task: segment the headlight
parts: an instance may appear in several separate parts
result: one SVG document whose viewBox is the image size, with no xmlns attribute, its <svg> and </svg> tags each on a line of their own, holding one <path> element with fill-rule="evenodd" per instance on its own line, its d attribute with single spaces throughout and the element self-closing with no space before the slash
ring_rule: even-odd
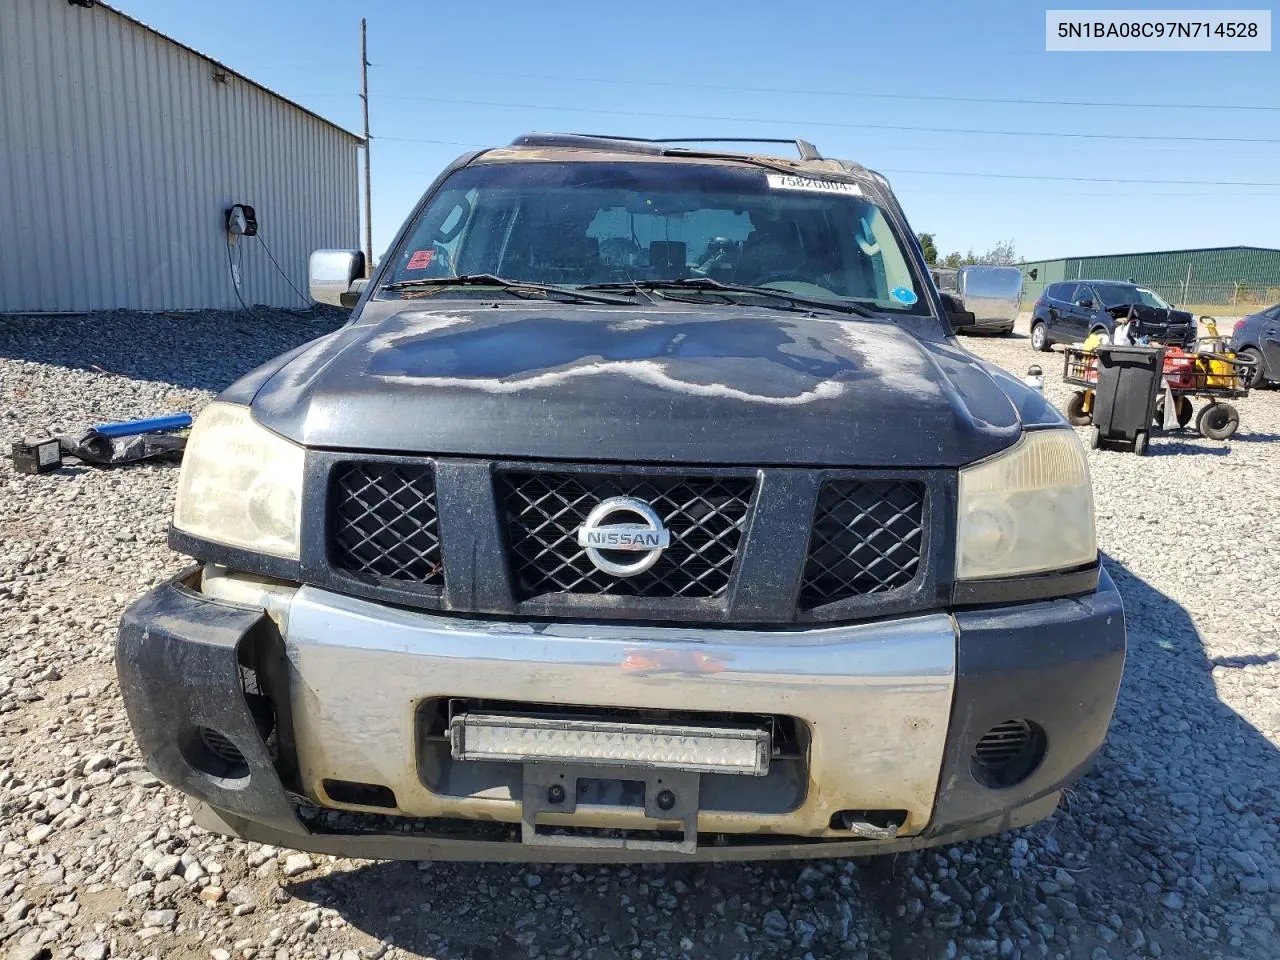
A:
<svg viewBox="0 0 1280 960">
<path fill-rule="evenodd" d="M 1013 449 L 960 471 L 956 579 L 1017 576 L 1086 565 L 1097 559 L 1093 501 L 1085 451 L 1074 431 L 1065 429 L 1030 430 Z"/>
<path fill-rule="evenodd" d="M 209 405 L 196 420 L 184 451 L 174 516 L 174 527 L 186 534 L 225 545 L 291 559 L 298 559 L 304 449 L 257 424 L 246 406 L 215 402 Z"/>
</svg>

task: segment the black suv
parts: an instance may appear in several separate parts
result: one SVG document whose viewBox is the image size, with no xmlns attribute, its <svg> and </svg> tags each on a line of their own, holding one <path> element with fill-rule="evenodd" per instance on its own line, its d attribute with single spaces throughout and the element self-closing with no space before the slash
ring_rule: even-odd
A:
<svg viewBox="0 0 1280 960">
<path fill-rule="evenodd" d="M 802 142 L 799 160 L 570 135 L 536 135 L 460 158 L 432 185 L 368 280 L 346 327 L 250 372 L 200 413 L 185 449 L 170 543 L 198 563 L 138 601 L 124 616 L 116 660 L 128 716 L 152 771 L 194 798 L 199 823 L 221 833 L 348 857 L 564 860 L 853 856 L 944 844 L 1045 818 L 1102 745 L 1120 682 L 1126 638 L 1120 596 L 1098 559 L 1087 458 L 1079 438 L 1037 391 L 958 345 L 946 306 L 886 179 L 856 164 L 823 158 Z M 337 303 L 364 269 L 358 251 L 322 251 L 311 258 L 312 296 Z"/>
<path fill-rule="evenodd" d="M 1191 313 L 1177 310 L 1152 291 L 1130 282 L 1110 280 L 1078 280 L 1050 283 L 1033 307 L 1031 341 L 1033 348 L 1039 351 L 1048 351 L 1054 343 L 1082 341 L 1092 333 L 1100 332 L 1111 338 L 1116 322 L 1132 314 L 1138 322 L 1133 332 L 1159 342 L 1191 346 L 1197 337 L 1197 322 Z"/>
</svg>

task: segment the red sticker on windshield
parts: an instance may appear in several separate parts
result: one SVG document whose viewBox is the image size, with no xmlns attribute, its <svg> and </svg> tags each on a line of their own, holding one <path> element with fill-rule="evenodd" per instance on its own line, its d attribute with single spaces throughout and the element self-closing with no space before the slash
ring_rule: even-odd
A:
<svg viewBox="0 0 1280 960">
<path fill-rule="evenodd" d="M 418 250 L 413 253 L 407 265 L 406 269 L 413 270 L 419 270 L 427 268 L 430 264 L 434 255 L 434 250 Z"/>
</svg>

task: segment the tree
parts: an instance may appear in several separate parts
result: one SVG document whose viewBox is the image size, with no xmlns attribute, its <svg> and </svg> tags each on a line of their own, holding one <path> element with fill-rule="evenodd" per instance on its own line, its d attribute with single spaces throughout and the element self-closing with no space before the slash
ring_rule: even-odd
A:
<svg viewBox="0 0 1280 960">
<path fill-rule="evenodd" d="M 1017 256 L 1014 241 L 1000 241 L 982 254 L 975 254 L 972 247 L 963 255 L 957 251 L 950 252 L 943 260 L 942 264 L 947 267 L 955 268 L 965 265 L 973 264 L 996 265 L 1013 265 L 1017 260 Z"/>
<path fill-rule="evenodd" d="M 994 265 L 1012 265 L 1017 258 L 1014 242 L 1010 240 L 997 243 L 973 262 Z"/>
<path fill-rule="evenodd" d="M 919 233 L 918 239 L 926 264 L 933 267 L 937 264 L 938 252 L 934 240 L 934 235 L 927 233 Z"/>
</svg>

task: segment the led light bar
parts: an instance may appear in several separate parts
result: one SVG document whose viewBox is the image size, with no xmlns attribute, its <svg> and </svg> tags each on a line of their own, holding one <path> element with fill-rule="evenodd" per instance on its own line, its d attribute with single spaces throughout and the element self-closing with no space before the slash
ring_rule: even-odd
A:
<svg viewBox="0 0 1280 960">
<path fill-rule="evenodd" d="M 448 729 L 454 759 L 529 762 L 557 762 L 602 765 L 639 765 L 698 772 L 742 774 L 759 776 L 767 774 L 770 755 L 770 732 L 764 729 L 700 727 L 464 713 L 453 718 Z"/>
</svg>

